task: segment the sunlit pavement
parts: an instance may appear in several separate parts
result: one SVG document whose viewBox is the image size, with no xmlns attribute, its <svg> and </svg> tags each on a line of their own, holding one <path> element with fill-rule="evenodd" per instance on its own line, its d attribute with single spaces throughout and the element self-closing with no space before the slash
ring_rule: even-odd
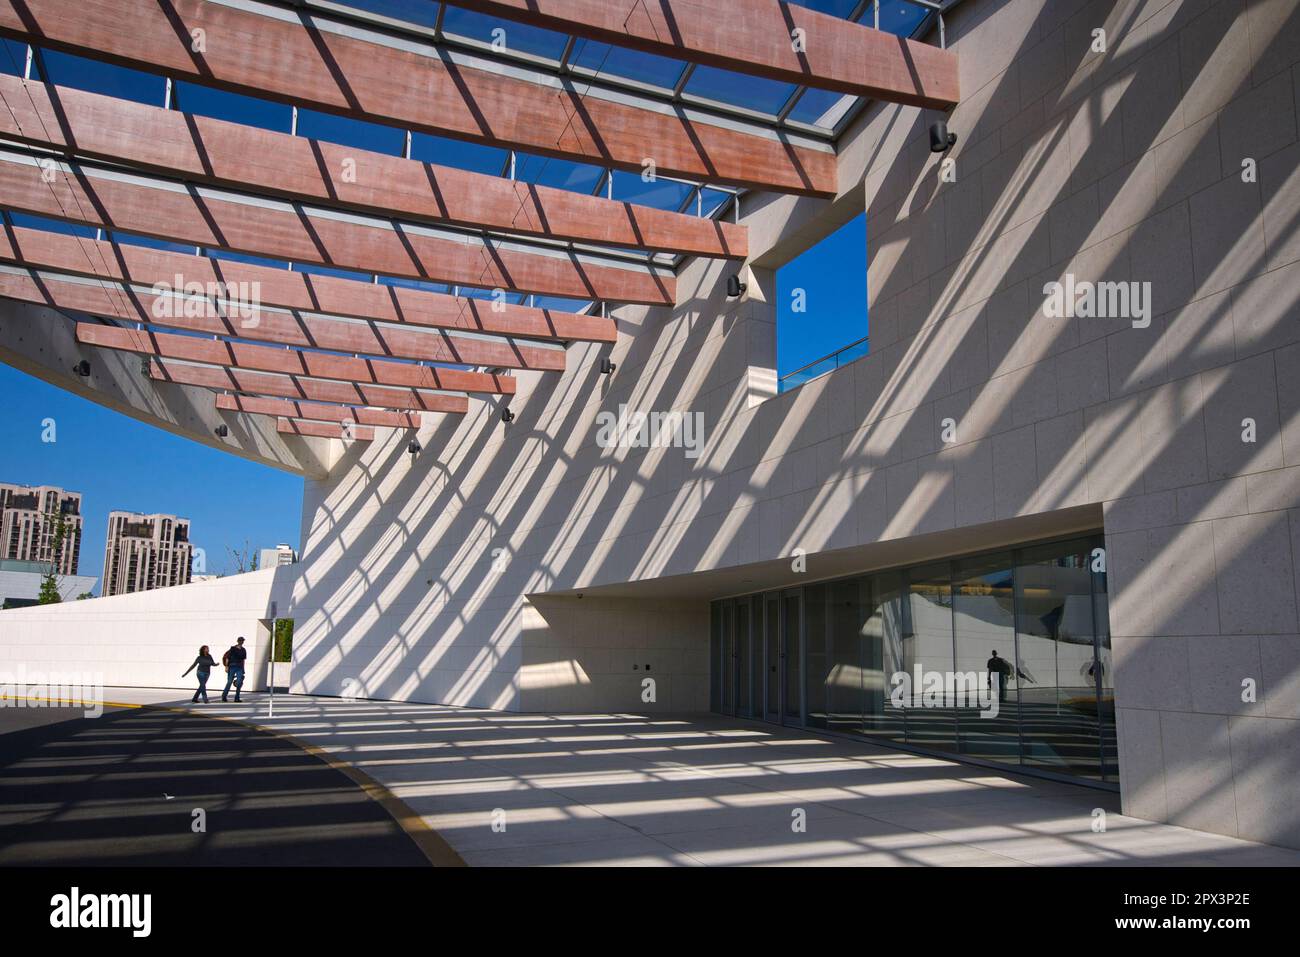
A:
<svg viewBox="0 0 1300 957">
<path fill-rule="evenodd" d="M 1049 865 L 1298 866 L 1299 852 L 1121 816 L 1116 793 L 1009 774 L 836 738 L 717 716 L 649 717 L 628 714 L 535 715 L 407 704 L 276 695 L 273 718 L 265 695 L 207 708 L 308 742 L 384 784 L 472 865 L 741 865 L 745 864 L 981 866 Z M 175 693 L 106 688 L 107 699 L 191 705 Z M 1104 814 L 1105 832 L 1094 831 L 1099 808 Z"/>
</svg>

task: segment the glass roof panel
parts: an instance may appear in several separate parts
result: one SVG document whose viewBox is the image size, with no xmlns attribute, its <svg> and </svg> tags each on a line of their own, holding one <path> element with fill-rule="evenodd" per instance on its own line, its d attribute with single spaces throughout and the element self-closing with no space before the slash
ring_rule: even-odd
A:
<svg viewBox="0 0 1300 957">
<path fill-rule="evenodd" d="M 533 304 L 535 308 L 575 313 L 581 312 L 592 304 L 590 300 L 579 300 L 559 297 L 538 295 L 534 297 Z"/>
<path fill-rule="evenodd" d="M 48 74 L 44 78 L 47 82 L 146 104 L 162 106 L 165 99 L 166 84 L 163 77 L 108 63 L 50 50 L 43 49 L 37 64 L 43 62 Z"/>
<path fill-rule="evenodd" d="M 825 13 L 841 19 L 847 18 L 858 4 L 858 0 L 787 0 L 792 4 Z"/>
<path fill-rule="evenodd" d="M 96 231 L 94 227 L 13 211 L 6 211 L 6 215 L 10 218 L 15 226 L 25 228 L 38 229 L 61 234 L 92 238 L 96 237 Z"/>
<path fill-rule="evenodd" d="M 831 91 L 809 88 L 803 94 L 790 113 L 788 118 L 793 121 L 811 124 L 831 131 L 850 106 L 858 101 L 856 97 Z"/>
<path fill-rule="evenodd" d="M 391 18 L 405 21 L 431 28 L 435 25 L 440 4 L 431 0 L 340 0 L 340 5 L 352 7 Z"/>
<path fill-rule="evenodd" d="M 178 243 L 135 234 L 113 232 L 113 238 L 123 243 L 159 250 L 194 255 L 196 250 L 195 245 Z"/>
<path fill-rule="evenodd" d="M 711 217 L 715 215 L 719 209 L 731 200 L 733 194 L 705 187 L 702 191 L 702 206 L 704 215 Z"/>
<path fill-rule="evenodd" d="M 292 271 L 309 274 L 314 274 L 339 278 L 350 279 L 368 283 L 373 281 L 372 276 L 367 273 L 351 270 L 347 270 L 310 263 L 292 263 Z"/>
<path fill-rule="evenodd" d="M 443 20 L 443 34 L 460 36 L 486 44 L 497 44 L 503 53 L 524 53 L 539 56 L 558 61 L 562 55 L 567 41 L 566 35 L 524 24 L 503 20 L 476 12 L 449 6 Z"/>
<path fill-rule="evenodd" d="M 910 36 L 928 13 L 926 8 L 899 0 L 882 0 L 880 7 L 880 29 L 901 36 Z M 864 22 L 870 23 L 871 12 L 869 8 L 864 17 Z"/>
<path fill-rule="evenodd" d="M 775 116 L 795 89 L 796 85 L 701 65 L 695 68 L 683 91 L 697 96 Z"/>
<path fill-rule="evenodd" d="M 680 61 L 621 47 L 613 47 L 602 42 L 578 39 L 569 62 L 577 69 L 594 72 L 601 77 L 615 77 L 654 86 L 671 92 L 686 65 Z"/>
<path fill-rule="evenodd" d="M 494 175 L 500 175 L 509 152 L 500 148 L 428 134 L 413 132 L 412 137 L 412 159 Z"/>
<path fill-rule="evenodd" d="M 183 111 L 222 120 L 279 132 L 289 133 L 292 127 L 292 108 L 288 105 L 190 83 L 186 81 L 177 81 L 173 87 L 174 106 Z"/>
<path fill-rule="evenodd" d="M 8 39 L 0 38 L 0 65 L 0 73 L 18 76 L 24 76 L 27 48 L 27 44 Z"/>
<path fill-rule="evenodd" d="M 583 193 L 592 194 L 604 176 L 604 169 L 599 166 L 517 152 L 515 178 L 521 181 Z"/>
<path fill-rule="evenodd" d="M 645 182 L 640 174 L 622 171 L 614 171 L 613 199 L 653 207 L 664 210 L 677 211 L 692 193 L 694 188 L 686 184 L 660 178 L 652 182 Z M 693 203 L 689 212 L 694 213 Z"/>
<path fill-rule="evenodd" d="M 458 290 L 461 297 L 469 299 L 482 300 L 492 300 L 497 298 L 497 293 L 493 289 L 459 286 Z M 523 293 L 502 290 L 502 300 L 508 303 L 517 305 L 521 303 L 527 298 L 527 294 Z"/>
<path fill-rule="evenodd" d="M 288 263 L 284 261 L 265 257 L 251 255 L 220 249 L 207 248 L 204 253 L 215 259 L 222 259 L 252 265 L 281 269 L 287 269 Z"/>
<path fill-rule="evenodd" d="M 359 149 L 399 156 L 403 155 L 405 148 L 405 130 L 350 118 L 299 108 L 297 133 L 301 136 Z"/>
<path fill-rule="evenodd" d="M 444 294 L 449 293 L 450 288 L 447 284 L 401 277 L 393 277 L 380 275 L 378 284 L 407 288 L 424 291 Z"/>
</svg>

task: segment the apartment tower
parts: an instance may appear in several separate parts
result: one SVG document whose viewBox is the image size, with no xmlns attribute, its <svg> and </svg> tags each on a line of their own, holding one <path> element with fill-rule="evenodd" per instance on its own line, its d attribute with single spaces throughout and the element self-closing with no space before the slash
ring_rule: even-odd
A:
<svg viewBox="0 0 1300 957">
<path fill-rule="evenodd" d="M 114 510 L 109 516 L 103 577 L 103 595 L 108 596 L 190 583 L 192 549 L 189 539 L 189 520 L 166 514 L 143 514 Z"/>
<path fill-rule="evenodd" d="M 0 483 L 0 559 L 52 564 L 59 575 L 77 575 L 82 526 L 81 494 L 46 485 L 34 487 Z M 55 545 L 61 520 L 64 531 L 62 539 Z"/>
</svg>

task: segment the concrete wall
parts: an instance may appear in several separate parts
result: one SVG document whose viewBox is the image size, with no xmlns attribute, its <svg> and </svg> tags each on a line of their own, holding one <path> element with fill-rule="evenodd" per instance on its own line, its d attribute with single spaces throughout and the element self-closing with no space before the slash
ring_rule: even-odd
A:
<svg viewBox="0 0 1300 957">
<path fill-rule="evenodd" d="M 956 183 L 942 183 L 916 111 L 882 110 L 868 125 L 874 159 L 866 175 L 872 346 L 888 389 L 905 369 L 921 398 L 897 433 L 923 451 L 934 422 L 949 415 L 958 423 L 958 444 L 895 468 L 932 493 L 928 505 L 960 521 L 1088 502 L 1104 502 L 1125 813 L 1261 840 L 1300 846 L 1300 816 L 1291 798 L 1300 769 L 1300 669 L 1294 544 L 1300 541 L 1300 355 L 1297 98 L 1300 82 L 1300 9 L 1288 0 L 1196 2 L 1017 2 L 965 3 L 949 21 L 948 39 L 961 52 L 963 103 L 952 113 Z M 1070 272 L 1078 279 L 1151 282 L 1155 317 L 1148 328 L 1098 319 L 1051 320 L 1041 312 L 1044 285 Z M 1089 50 L 1098 28 L 1106 30 L 1109 53 Z M 1245 418 L 1256 422 L 1255 442 L 1242 441 Z M 1243 681 L 1256 685 L 1257 699 L 1243 702 Z M 1241 175 L 1251 160 L 1258 178 Z"/>
<path fill-rule="evenodd" d="M 193 672 L 183 679 L 181 674 L 193 661 L 201 645 L 207 644 L 216 660 L 243 634 L 248 652 L 245 689 L 258 691 L 265 687 L 268 630 L 260 623 L 270 617 L 270 602 L 276 598 L 282 617 L 288 601 L 289 579 L 281 569 L 272 569 L 137 593 L 58 604 L 0 611 L 0 673 L 28 672 L 88 672 L 102 675 L 102 685 L 194 689 L 197 685 Z M 217 667 L 209 680 L 209 695 L 215 684 L 218 694 L 225 683 L 225 671 Z M 277 683 L 284 677 L 278 670 Z"/>
<path fill-rule="evenodd" d="M 709 647 L 699 636 L 709 633 L 709 607 L 707 602 L 592 597 L 588 598 L 535 596 L 525 607 L 522 628 L 522 656 L 519 679 L 519 706 L 522 711 L 550 712 L 566 710 L 660 712 L 706 712 L 709 707 Z"/>
</svg>

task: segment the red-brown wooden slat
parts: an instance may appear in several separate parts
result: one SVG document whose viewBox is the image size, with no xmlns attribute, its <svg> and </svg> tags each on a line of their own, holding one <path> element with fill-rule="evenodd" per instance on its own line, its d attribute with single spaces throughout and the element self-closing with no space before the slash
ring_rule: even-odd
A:
<svg viewBox="0 0 1300 957">
<path fill-rule="evenodd" d="M 182 300 L 169 294 L 157 295 L 142 290 L 46 272 L 0 272 L 0 296 L 124 320 L 219 335 L 372 356 L 386 356 L 456 364 L 561 371 L 565 368 L 565 350 L 503 339 L 475 339 L 438 332 L 307 314 L 292 314 L 260 308 L 233 306 L 228 316 L 222 306 L 209 299 Z"/>
<path fill-rule="evenodd" d="M 76 338 L 79 343 L 146 355 L 229 367 L 235 369 L 337 380 L 358 385 L 371 385 L 430 390 L 446 389 L 449 381 L 476 385 L 479 379 L 461 377 L 508 378 L 417 365 L 268 347 L 236 342 L 79 322 L 76 326 Z M 464 399 L 453 395 L 444 398 Z"/>
<path fill-rule="evenodd" d="M 284 202 L 101 169 L 76 162 L 48 177 L 33 158 L 4 152 L 0 157 L 0 206 L 98 227 L 118 229 L 171 241 L 280 259 L 408 278 L 576 298 L 671 306 L 675 295 L 675 276 L 634 264 L 622 267 L 558 252 L 527 251 L 494 242 L 488 247 L 467 236 L 458 236 L 360 214 L 316 213 Z"/>
<path fill-rule="evenodd" d="M 782 81 L 927 108 L 949 109 L 959 101 L 958 60 L 954 52 L 871 28 L 800 5 L 772 0 L 669 0 L 624 5 L 606 0 L 449 0 L 454 5 L 548 29 L 678 59 Z"/>
<path fill-rule="evenodd" d="M 356 425 L 343 425 L 303 420 L 282 418 L 277 420 L 277 431 L 284 434 L 342 439 L 360 441 L 372 441 L 374 437 L 374 429 L 368 426 Z"/>
<path fill-rule="evenodd" d="M 408 39 L 387 44 L 381 34 L 359 30 L 343 36 L 328 20 L 305 12 L 252 4 L 245 9 L 198 0 L 0 0 L 0 34 L 239 92 L 265 95 L 326 111 L 429 132 L 637 171 L 650 159 L 660 173 L 760 189 L 831 197 L 837 192 L 835 153 L 785 141 L 761 131 L 628 102 L 626 97 L 606 96 L 577 80 L 539 76 L 539 82 L 440 52 L 435 46 Z"/>
<path fill-rule="evenodd" d="M 154 357 L 149 359 L 149 374 L 152 379 L 212 389 L 352 406 L 363 405 L 383 408 L 462 414 L 468 410 L 468 399 L 463 396 L 449 396 L 428 391 L 290 376 L 222 366 L 200 365 Z"/>
<path fill-rule="evenodd" d="M 419 413 L 365 408 L 277 398 L 222 393 L 215 397 L 215 407 L 222 410 L 263 416 L 338 422 L 352 422 L 362 425 L 401 428 L 419 428 L 421 419 Z"/>
<path fill-rule="evenodd" d="M 402 286 L 373 283 L 138 246 L 21 227 L 0 229 L 0 261 L 69 273 L 154 286 L 160 283 L 175 288 L 177 278 L 205 289 L 215 286 L 255 289 L 263 305 L 422 326 L 543 339 L 612 342 L 618 338 L 613 319 L 441 294 Z"/>
<path fill-rule="evenodd" d="M 675 253 L 742 259 L 748 254 L 747 228 L 740 225 L 442 166 L 290 135 L 8 75 L 0 75 L 0 96 L 9 108 L 0 110 L 0 136 L 179 176 L 191 181 L 260 191 L 315 204 L 342 205 L 395 216 L 436 219 L 459 225 L 572 241 Z"/>
</svg>

